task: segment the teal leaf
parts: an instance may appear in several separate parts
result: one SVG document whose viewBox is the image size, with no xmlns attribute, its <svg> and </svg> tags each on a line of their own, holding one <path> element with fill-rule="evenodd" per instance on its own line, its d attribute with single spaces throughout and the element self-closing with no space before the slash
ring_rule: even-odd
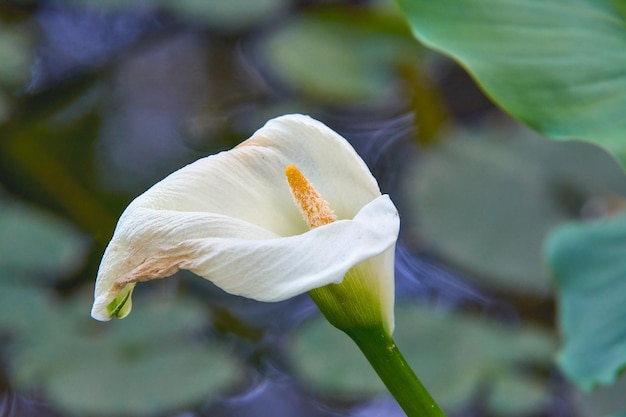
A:
<svg viewBox="0 0 626 417">
<path fill-rule="evenodd" d="M 584 207 L 597 196 L 610 195 L 626 195 L 626 177 L 617 163 L 603 150 L 585 143 L 546 141 L 526 129 L 500 129 L 493 131 L 460 132 L 423 155 L 405 181 L 406 215 L 403 219 L 407 230 L 413 229 L 438 255 L 470 272 L 481 283 L 499 291 L 543 297 L 551 294 L 551 285 L 543 264 L 541 248 L 546 235 L 560 222 L 579 215 Z M 584 163 L 586 170 L 579 169 Z"/>
<path fill-rule="evenodd" d="M 519 365 L 530 364 L 550 367 L 555 347 L 554 337 L 548 332 L 537 328 L 528 327 L 508 328 L 483 318 L 451 313 L 445 314 L 423 306 L 404 306 L 397 307 L 395 341 L 400 349 L 426 387 L 446 412 L 463 409 L 486 387 L 488 405 L 493 412 L 505 410 L 512 415 L 521 415 L 538 411 L 545 407 L 550 396 L 546 382 L 537 377 L 520 371 Z M 298 377 L 315 390 L 325 395 L 355 398 L 386 392 L 384 387 L 367 362 L 349 338 L 331 326 L 323 318 L 306 323 L 296 334 L 290 354 Z M 513 392 L 526 394 L 528 400 L 503 405 L 506 396 Z"/>
<path fill-rule="evenodd" d="M 593 142 L 606 148 L 619 160 L 622 166 L 626 165 L 626 53 L 626 24 L 622 12 L 624 3 L 613 0 L 545 0 L 541 1 L 499 0 L 396 0 L 408 18 L 416 37 L 426 45 L 452 57 L 471 73 L 489 96 L 504 109 L 512 115 L 548 136 L 557 139 L 578 139 Z"/>
<path fill-rule="evenodd" d="M 554 230 L 546 242 L 545 255 L 555 281 L 559 309 L 558 320 L 563 342 L 558 361 L 565 374 L 582 388 L 589 389 L 599 384 L 612 384 L 626 365 L 626 212 L 614 217 L 583 223 L 574 223 L 563 225 Z"/>
</svg>

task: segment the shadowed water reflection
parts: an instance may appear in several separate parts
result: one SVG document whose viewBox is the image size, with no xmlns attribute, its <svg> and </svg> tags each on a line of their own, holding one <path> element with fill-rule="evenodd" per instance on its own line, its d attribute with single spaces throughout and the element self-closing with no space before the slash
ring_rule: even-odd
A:
<svg viewBox="0 0 626 417">
<path fill-rule="evenodd" d="M 0 396 L 0 416 L 7 417 L 30 417 L 34 416 L 41 417 L 59 417 L 58 413 L 54 412 L 52 407 L 45 401 L 35 399 L 35 396 L 31 395 L 25 395 L 12 392 L 6 392 Z"/>
<path fill-rule="evenodd" d="M 132 7 L 121 11 L 109 10 L 102 8 L 90 8 L 74 7 L 58 2 L 53 4 L 42 3 L 32 17 L 41 30 L 41 40 L 37 48 L 37 56 L 32 69 L 32 76 L 28 89 L 32 91 L 41 89 L 53 83 L 86 71 L 94 71 L 111 64 L 111 60 L 143 36 L 164 28 L 164 21 L 160 20 L 154 8 L 148 7 Z"/>
</svg>

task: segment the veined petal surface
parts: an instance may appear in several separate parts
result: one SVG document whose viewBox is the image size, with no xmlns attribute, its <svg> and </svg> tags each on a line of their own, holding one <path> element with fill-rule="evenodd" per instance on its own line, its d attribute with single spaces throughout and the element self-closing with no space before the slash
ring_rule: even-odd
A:
<svg viewBox="0 0 626 417">
<path fill-rule="evenodd" d="M 288 115 L 270 121 L 250 138 L 232 150 L 201 159 L 173 173 L 133 201 L 123 214 L 103 258 L 98 274 L 92 316 L 99 320 L 111 319 L 107 307 L 126 285 L 171 275 L 180 269 L 187 269 L 213 282 L 226 291 L 262 301 L 279 301 L 327 284 L 340 282 L 351 267 L 384 252 L 395 244 L 399 228 L 398 212 L 389 198 L 381 195 L 375 180 L 364 163 L 347 141 L 326 126 L 306 116 Z M 284 172 L 287 165 L 297 165 L 334 210 L 338 221 L 310 231 L 293 201 Z M 393 273 L 375 284 L 390 287 L 393 294 Z"/>
<path fill-rule="evenodd" d="M 201 159 L 172 174 L 135 200 L 132 204 L 159 210 L 168 210 L 217 213 L 247 221 L 284 237 L 309 230 L 294 202 L 285 178 L 285 168 L 289 165 L 296 165 L 329 204 L 339 219 L 351 219 L 366 204 L 380 195 L 378 184 L 363 161 L 346 140 L 322 123 L 304 115 L 288 115 L 271 120 L 250 138 L 231 150 Z"/>
</svg>

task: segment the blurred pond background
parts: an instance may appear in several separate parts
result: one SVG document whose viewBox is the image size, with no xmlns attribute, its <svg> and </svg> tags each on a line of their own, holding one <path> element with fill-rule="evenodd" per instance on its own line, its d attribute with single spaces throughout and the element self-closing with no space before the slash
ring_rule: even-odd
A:
<svg viewBox="0 0 626 417">
<path fill-rule="evenodd" d="M 567 383 L 554 365 L 558 347 L 552 286 L 541 256 L 544 237 L 553 227 L 569 219 L 601 217 L 623 206 L 626 189 L 623 172 L 604 152 L 587 144 L 549 142 L 498 111 L 457 64 L 419 45 L 392 1 L 256 0 L 69 0 L 65 1 L 0 1 L 0 416 L 305 416 L 403 416 L 402 412 L 348 340 L 323 321 L 306 295 L 272 305 L 235 297 L 190 274 L 137 286 L 134 312 L 124 320 L 100 324 L 89 317 L 97 266 L 119 215 L 131 199 L 174 170 L 201 157 L 236 146 L 273 116 L 289 113 L 307 113 L 338 131 L 351 142 L 401 210 L 402 229 L 396 257 L 397 343 L 449 416 L 598 416 L 619 409 L 620 387 L 583 395 Z"/>
</svg>

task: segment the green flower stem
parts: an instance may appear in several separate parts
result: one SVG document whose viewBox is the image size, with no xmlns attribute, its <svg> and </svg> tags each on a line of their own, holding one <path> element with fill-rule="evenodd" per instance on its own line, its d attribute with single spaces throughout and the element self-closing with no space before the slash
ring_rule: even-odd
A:
<svg viewBox="0 0 626 417">
<path fill-rule="evenodd" d="M 347 332 L 365 356 L 390 392 L 395 398 L 408 417 L 446 417 L 439 407 L 408 364 L 392 339 L 384 329 L 365 328 Z"/>
<path fill-rule="evenodd" d="M 368 266 L 367 261 L 352 268 L 346 275 L 342 284 L 331 284 L 309 291 L 309 295 L 329 322 L 352 338 L 368 360 L 385 385 L 398 402 L 408 417 L 446 417 L 401 354 L 391 336 L 389 329 L 389 320 L 384 318 L 379 301 L 366 284 L 368 275 Z"/>
</svg>

